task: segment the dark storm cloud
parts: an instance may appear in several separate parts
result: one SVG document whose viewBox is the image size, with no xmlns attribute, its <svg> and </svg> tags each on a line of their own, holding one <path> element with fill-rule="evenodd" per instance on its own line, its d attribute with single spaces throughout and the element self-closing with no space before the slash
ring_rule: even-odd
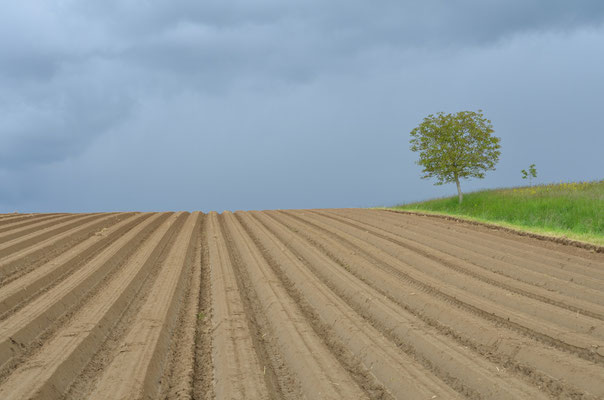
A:
<svg viewBox="0 0 604 400">
<path fill-rule="evenodd" d="M 0 138 L 0 168 L 18 169 L 29 165 L 51 163 L 69 157 L 79 155 L 95 138 L 125 118 L 131 105 L 128 101 L 99 94 L 86 93 L 83 91 L 75 93 L 65 93 L 61 96 L 53 96 L 42 103 L 38 102 L 26 106 L 6 107 L 11 114 L 5 115 L 0 124 L 2 131 Z"/>
<path fill-rule="evenodd" d="M 77 12 L 93 19 L 99 19 L 125 33 L 144 35 L 166 29 L 175 24 L 186 22 L 225 29 L 249 25 L 265 25 L 302 22 L 304 26 L 322 31 L 341 32 L 365 32 L 370 37 L 379 32 L 409 33 L 401 38 L 389 37 L 395 41 L 415 40 L 436 33 L 449 33 L 442 40 L 448 41 L 458 35 L 464 39 L 471 36 L 493 38 L 509 31 L 531 29 L 571 28 L 588 23 L 599 23 L 604 7 L 599 0 L 580 0 L 572 3 L 564 0 L 538 1 L 459 1 L 435 0 L 422 2 L 382 1 L 378 3 L 346 0 L 325 2 L 319 1 L 203 1 L 179 0 L 161 3 L 141 1 L 114 1 L 76 2 Z"/>
<path fill-rule="evenodd" d="M 399 51 L 430 46 L 439 48 L 484 45 L 518 33 L 549 30 L 568 31 L 581 27 L 601 24 L 604 16 L 604 4 L 600 1 L 582 1 L 571 3 L 564 1 L 437 1 L 415 2 L 385 1 L 378 4 L 361 1 L 307 2 L 259 1 L 217 1 L 199 2 L 182 0 L 158 4 L 147 2 L 101 2 L 78 4 L 78 12 L 110 30 L 119 49 L 115 55 L 146 69 L 157 69 L 200 77 L 202 89 L 207 82 L 225 84 L 249 75 L 259 78 L 308 79 L 315 75 L 341 69 L 343 63 L 350 62 L 356 55 L 383 48 Z"/>
<path fill-rule="evenodd" d="M 342 198 L 349 188 L 336 188 L 320 180 L 354 171 L 374 191 L 376 169 L 385 168 L 385 159 L 362 159 L 362 150 L 383 151 L 367 139 L 367 131 L 391 141 L 395 131 L 414 125 L 422 114 L 446 108 L 483 107 L 501 100 L 480 91 L 488 84 L 490 94 L 512 87 L 541 91 L 558 86 L 567 98 L 579 88 L 594 100 L 588 82 L 578 77 L 572 86 L 556 75 L 539 84 L 543 71 L 532 71 L 521 60 L 542 60 L 527 51 L 533 40 L 552 54 L 553 74 L 573 75 L 583 64 L 565 67 L 575 34 L 601 29 L 604 18 L 604 1 L 436 1 L 414 2 L 388 1 L 206 1 L 178 0 L 167 2 L 127 0 L 64 1 L 28 0 L 5 5 L 0 16 L 0 177 L 3 181 L 0 204 L 25 204 L 49 197 L 51 181 L 58 186 L 93 180 L 109 185 L 118 174 L 122 180 L 112 193 L 98 193 L 96 198 L 118 198 L 129 186 L 153 188 L 157 180 L 140 178 L 146 173 L 173 175 L 190 165 L 209 171 L 218 162 L 230 184 L 213 181 L 210 197 L 219 199 L 242 197 L 233 187 L 245 187 L 246 196 L 254 199 L 252 208 L 268 204 L 254 188 L 270 189 L 277 181 L 293 187 L 270 195 L 284 206 L 296 204 L 293 197 L 323 200 L 314 192 L 324 192 L 328 199 Z M 553 107 L 555 96 L 522 94 L 544 108 Z M 257 177 L 269 174 L 272 178 L 254 182 L 242 175 L 252 170 Z M 585 36 L 581 44 L 602 45 L 598 37 Z M 293 186 L 307 185 L 316 191 L 297 192 Z M 585 57 L 592 50 L 579 46 L 577 57 Z M 598 75 L 591 70 L 582 72 L 586 78 Z M 182 142 L 190 143 L 191 153 L 182 149 Z M 501 54 L 489 53 L 498 47 L 507 49 Z M 178 209 L 167 197 L 162 204 Z M 513 108 L 513 102 L 498 109 Z M 281 165 L 279 174 L 271 166 Z M 592 120 L 583 119 L 586 129 Z"/>
</svg>

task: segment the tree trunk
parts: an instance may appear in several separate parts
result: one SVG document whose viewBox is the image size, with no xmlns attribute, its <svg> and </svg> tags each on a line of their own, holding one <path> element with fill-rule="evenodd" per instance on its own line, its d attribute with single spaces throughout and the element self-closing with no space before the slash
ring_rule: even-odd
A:
<svg viewBox="0 0 604 400">
<path fill-rule="evenodd" d="M 463 199 L 463 196 L 460 185 L 459 178 L 456 177 L 456 182 L 458 194 L 459 202 L 459 204 L 461 204 Z"/>
</svg>

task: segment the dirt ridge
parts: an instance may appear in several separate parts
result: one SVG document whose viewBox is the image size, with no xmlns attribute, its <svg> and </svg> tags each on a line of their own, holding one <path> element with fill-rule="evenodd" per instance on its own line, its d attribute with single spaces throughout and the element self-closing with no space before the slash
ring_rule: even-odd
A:
<svg viewBox="0 0 604 400">
<path fill-rule="evenodd" d="M 544 241 L 554 242 L 554 243 L 573 246 L 588 250 L 592 250 L 599 253 L 604 253 L 604 246 L 602 246 L 562 237 L 550 236 L 529 232 L 487 223 L 486 222 L 474 221 L 462 218 L 440 214 L 434 214 L 411 211 L 399 210 L 391 210 L 389 209 L 384 211 L 396 213 L 416 215 L 424 217 L 437 218 L 453 221 L 470 225 L 476 225 L 488 228 L 494 230 L 512 233 L 516 235 L 529 237 Z"/>
<path fill-rule="evenodd" d="M 12 399 L 292 399 L 362 399 L 451 398 L 484 399 L 533 398 L 596 400 L 604 397 L 604 257 L 601 252 L 445 218 L 428 218 L 414 214 L 355 209 L 315 209 L 221 212 L 48 214 L 0 215 L 0 398 Z"/>
</svg>

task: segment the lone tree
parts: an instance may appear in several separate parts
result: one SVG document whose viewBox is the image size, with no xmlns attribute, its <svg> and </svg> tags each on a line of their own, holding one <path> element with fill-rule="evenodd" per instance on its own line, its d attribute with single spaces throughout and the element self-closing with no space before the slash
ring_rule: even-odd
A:
<svg viewBox="0 0 604 400">
<path fill-rule="evenodd" d="M 463 199 L 460 183 L 460 179 L 474 178 L 483 178 L 486 170 L 494 170 L 500 154 L 500 138 L 491 135 L 494 131 L 490 120 L 486 119 L 482 113 L 482 109 L 476 112 L 468 111 L 462 111 L 455 114 L 445 114 L 441 112 L 427 116 L 420 125 L 411 131 L 411 150 L 420 154 L 417 164 L 423 167 L 422 174 L 422 179 L 437 177 L 436 185 L 441 185 L 445 183 L 456 182 L 460 205 Z"/>
</svg>

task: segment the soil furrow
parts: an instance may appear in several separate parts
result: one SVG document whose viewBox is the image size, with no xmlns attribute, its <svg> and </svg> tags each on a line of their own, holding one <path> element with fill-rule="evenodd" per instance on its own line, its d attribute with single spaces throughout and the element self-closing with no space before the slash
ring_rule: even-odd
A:
<svg viewBox="0 0 604 400">
<path fill-rule="evenodd" d="M 85 216 L 90 216 L 96 214 L 68 214 L 64 215 L 60 215 L 52 217 L 42 217 L 33 221 L 33 223 L 29 223 L 19 224 L 22 226 L 8 227 L 0 233 L 0 249 L 3 249 L 5 244 L 32 233 L 40 232 L 49 227 L 55 227 L 64 222 L 78 219 Z"/>
<path fill-rule="evenodd" d="M 360 234 L 353 230 L 354 235 L 347 232 L 351 227 L 347 225 L 336 228 L 333 220 L 329 220 L 328 230 L 337 232 L 340 237 L 358 245 L 364 244 L 372 247 L 372 255 L 385 263 L 391 273 L 421 289 L 429 292 L 485 318 L 514 329 L 532 338 L 538 339 L 547 344 L 572 353 L 589 361 L 602 362 L 602 356 L 595 351 L 601 350 L 590 337 L 584 338 L 582 346 L 578 346 L 572 341 L 567 340 L 569 336 L 576 339 L 574 333 L 537 322 L 492 302 L 482 300 L 475 295 L 473 287 L 467 285 L 465 289 L 457 289 L 449 284 L 449 274 L 443 274 L 438 280 L 421 272 L 429 269 L 421 264 L 415 267 L 407 263 L 407 259 L 398 255 L 392 255 L 381 247 L 371 243 L 376 237 Z M 303 217 L 319 224 L 323 222 L 312 214 L 304 213 Z M 582 316 L 576 314 L 573 319 L 577 319 Z"/>
<path fill-rule="evenodd" d="M 178 235 L 187 217 L 187 213 L 178 212 L 174 222 L 156 249 L 158 255 L 155 257 L 146 279 L 140 283 L 140 290 L 132 297 L 132 301 L 122 310 L 122 314 L 109 332 L 101 346 L 91 358 L 85 368 L 73 382 L 64 398 L 70 400 L 88 399 L 103 372 L 120 351 L 120 347 L 123 339 L 132 328 L 132 323 L 136 318 L 139 312 L 148 299 L 152 289 L 171 248 L 173 247 Z"/>
<path fill-rule="evenodd" d="M 234 241 L 225 224 L 222 215 L 219 219 L 219 226 L 227 245 L 230 262 L 234 270 L 237 287 L 242 301 L 248 328 L 251 333 L 255 351 L 263 368 L 263 373 L 268 390 L 271 399 L 299 399 L 303 397 L 299 381 L 287 365 L 286 360 L 280 349 L 280 344 L 275 334 L 260 298 L 256 292 L 255 285 L 252 281 L 247 264 L 240 254 Z"/>
<path fill-rule="evenodd" d="M 174 215 L 164 222 L 135 253 L 124 267 L 118 271 L 101 291 L 87 302 L 66 325 L 57 331 L 53 338 L 46 343 L 38 352 L 19 367 L 0 388 L 0 397 L 25 399 L 34 398 L 56 398 L 61 397 L 103 342 L 109 331 L 116 323 L 123 311 L 138 292 L 154 264 L 169 236 L 167 233 L 178 216 Z"/>
<path fill-rule="evenodd" d="M 478 307 L 500 317 L 506 318 L 530 329 L 555 338 L 570 345 L 584 355 L 589 355 L 590 359 L 604 363 L 604 325 L 600 320 L 550 304 L 537 302 L 501 288 L 481 281 L 465 273 L 466 269 L 445 255 L 437 253 L 434 249 L 431 254 L 422 246 L 403 243 L 364 226 L 360 226 L 331 219 L 330 224 L 344 230 L 358 238 L 364 240 L 401 261 L 405 272 L 415 275 L 419 281 L 428 282 L 433 286 L 458 298 L 462 298 Z M 472 287 L 471 293 L 466 289 Z M 446 275 L 446 282 L 442 280 Z"/>
<path fill-rule="evenodd" d="M 256 292 L 262 303 L 265 312 L 280 345 L 280 349 L 290 369 L 294 371 L 299 380 L 303 392 L 307 398 L 365 398 L 366 396 L 346 371 L 333 356 L 317 336 L 287 293 L 258 249 L 239 223 L 230 212 L 226 212 L 222 215 L 240 254 L 246 265 Z"/>
<path fill-rule="evenodd" d="M 540 278 L 541 287 L 524 283 L 514 278 L 489 270 L 490 267 L 497 265 L 497 261 L 487 260 L 486 264 L 490 266 L 485 268 L 473 261 L 469 252 L 458 253 L 453 255 L 428 244 L 432 244 L 433 240 L 429 237 L 416 236 L 410 239 L 383 229 L 374 225 L 351 219 L 343 219 L 321 212 L 320 214 L 369 233 L 412 251 L 461 273 L 486 283 L 523 296 L 588 316 L 597 319 L 604 320 L 604 294 L 597 290 L 575 285 L 571 282 L 560 282 L 556 279 L 545 275 Z M 574 296 L 553 292 L 551 286 L 555 284 L 565 292 L 571 291 Z M 508 271 L 514 268 L 510 264 L 501 263 L 503 269 Z M 550 289 L 546 289 L 549 283 Z"/>
<path fill-rule="evenodd" d="M 16 222 L 22 221 L 26 221 L 31 219 L 35 219 L 40 217 L 56 215 L 64 215 L 60 213 L 51 213 L 45 214 L 33 213 L 31 214 L 2 214 L 0 217 L 0 227 L 8 224 L 12 224 Z"/>
<path fill-rule="evenodd" d="M 466 312 L 455 304 L 434 296 L 390 272 L 393 268 L 385 264 L 373 255 L 372 248 L 362 242 L 352 243 L 313 223 L 298 217 L 296 211 L 285 213 L 269 213 L 278 221 L 299 232 L 311 243 L 344 268 L 425 322 L 457 340 L 461 345 L 468 346 L 484 357 L 498 362 L 502 367 L 515 372 L 526 380 L 537 386 L 543 386 L 552 394 L 575 398 L 589 398 L 590 394 L 596 396 L 604 396 L 604 383 L 598 377 L 604 375 L 604 368 L 582 359 L 571 357 L 564 353 L 518 334 L 513 330 Z"/>
<path fill-rule="evenodd" d="M 504 248 L 512 254 L 520 254 L 529 260 L 556 265 L 561 261 L 567 262 L 574 265 L 601 270 L 603 263 L 601 254 L 577 247 L 546 240 L 542 240 L 519 234 L 500 230 L 495 227 L 488 227 L 461 221 L 451 221 L 437 216 L 433 217 L 394 212 L 386 212 L 395 218 L 401 218 L 407 221 L 415 221 L 415 225 L 424 225 L 428 227 L 440 227 L 454 232 L 458 235 L 465 237 L 469 240 L 475 240 L 485 243 L 489 246 Z M 375 213 L 384 214 L 385 212 L 380 210 L 367 210 L 369 216 Z"/>
<path fill-rule="evenodd" d="M 166 380 L 162 379 L 161 398 L 176 399 L 191 399 L 194 395 L 193 391 L 195 375 L 195 349 L 198 324 L 198 320 L 206 317 L 199 307 L 200 303 L 202 280 L 201 258 L 202 234 L 207 224 L 207 216 L 202 216 L 201 222 L 194 232 L 194 236 L 192 266 L 189 270 L 186 279 L 186 291 L 184 297 L 184 303 L 175 330 L 172 341 L 171 355 L 169 359 L 172 364 L 165 369 L 169 370 Z M 211 359 L 206 361 L 211 363 Z"/>
<path fill-rule="evenodd" d="M 211 265 L 209 259 L 209 249 L 208 245 L 211 235 L 210 226 L 206 215 L 201 233 L 199 255 L 200 260 L 197 264 L 200 269 L 200 290 L 196 328 L 193 380 L 192 385 L 192 398 L 196 400 L 210 400 L 215 398 L 213 386 L 214 369 L 212 357 L 212 352 L 211 321 L 213 313 L 212 307 L 213 303 L 211 295 Z"/>
<path fill-rule="evenodd" d="M 322 283 L 298 258 L 295 254 L 285 249 L 285 243 L 246 213 L 239 215 L 249 229 L 271 256 L 281 272 L 291 283 L 292 290 L 299 291 L 298 298 L 307 300 L 325 326 L 330 326 L 334 335 L 338 337 L 340 343 L 338 347 L 343 348 L 342 342 L 365 367 L 366 371 L 370 371 L 394 398 L 432 398 L 436 396 L 442 398 L 457 398 L 458 394 L 414 360 L 399 350 L 397 345 L 388 340 Z"/>
<path fill-rule="evenodd" d="M 370 398 L 385 400 L 393 399 L 392 395 L 388 392 L 382 384 L 377 381 L 371 370 L 367 369 L 342 341 L 333 333 L 333 326 L 324 322 L 314 308 L 300 292 L 296 286 L 283 271 L 280 265 L 259 239 L 252 231 L 238 212 L 236 217 L 240 222 L 249 236 L 250 236 L 281 283 L 298 306 L 304 316 L 315 332 L 358 384 L 367 394 Z M 283 251 L 283 247 L 279 247 L 279 251 Z"/>
<path fill-rule="evenodd" d="M 146 302 L 139 311 L 120 347 L 120 351 L 104 371 L 89 398 L 93 399 L 118 398 L 124 399 L 151 398 L 158 396 L 169 351 L 172 335 L 183 295 L 185 278 L 193 263 L 195 242 L 195 230 L 199 225 L 200 214 L 196 212 L 189 215 L 166 259 L 156 279 Z"/>
<path fill-rule="evenodd" d="M 0 366 L 5 367 L 10 360 L 26 352 L 35 338 L 39 336 L 58 318 L 74 307 L 78 307 L 78 302 L 89 292 L 94 288 L 113 270 L 123 263 L 136 248 L 138 244 L 146 238 L 151 231 L 156 229 L 163 219 L 161 214 L 157 214 L 144 221 L 126 234 L 119 240 L 101 252 L 89 262 L 52 289 L 42 295 L 15 314 L 0 323 Z"/>
<path fill-rule="evenodd" d="M 542 393 L 507 373 L 497 370 L 497 366 L 486 360 L 476 357 L 465 347 L 461 346 L 415 317 L 342 268 L 297 234 L 266 214 L 252 213 L 270 230 L 281 233 L 276 235 L 283 238 L 285 245 L 302 259 L 306 260 L 307 264 L 325 283 L 377 329 L 392 340 L 411 356 L 415 357 L 424 366 L 465 396 L 472 398 L 497 398 L 501 399 L 516 398 L 544 398 Z"/>
<path fill-rule="evenodd" d="M 104 228 L 88 239 L 44 264 L 27 274 L 0 287 L 0 311 L 1 319 L 5 319 L 8 311 L 14 312 L 16 306 L 22 307 L 26 305 L 26 300 L 30 300 L 44 289 L 48 288 L 79 266 L 84 264 L 92 257 L 104 248 L 120 238 L 126 232 L 136 224 L 151 215 L 134 215 L 108 228 Z"/>
<path fill-rule="evenodd" d="M 545 398 L 584 400 L 604 399 L 604 254 L 597 250 L 450 219 L 362 209 L 324 209 L 209 213 L 175 213 L 0 214 L 0 399 L 224 399 L 432 399 L 465 398 L 472 399 Z"/>
<path fill-rule="evenodd" d="M 30 272 L 54 257 L 58 257 L 83 241 L 95 235 L 104 235 L 103 229 L 107 229 L 112 225 L 135 214 L 132 213 L 118 213 L 120 214 L 110 215 L 84 223 L 42 241 L 34 245 L 13 253 L 0 261 L 0 283 L 6 284 Z"/>
<path fill-rule="evenodd" d="M 213 302 L 212 325 L 212 358 L 214 366 L 214 377 L 213 382 L 215 395 L 219 399 L 241 399 L 250 398 L 265 399 L 269 397 L 262 367 L 258 356 L 255 351 L 251 333 L 248 327 L 243 304 L 238 288 L 233 267 L 228 253 L 228 249 L 216 213 L 210 213 L 209 218 L 209 261 L 211 265 L 211 290 Z"/>
<path fill-rule="evenodd" d="M 95 214 L 91 215 L 83 215 L 72 218 L 65 222 L 51 226 L 47 228 L 20 237 L 0 244 L 0 262 L 6 262 L 5 258 L 28 247 L 38 245 L 42 242 L 48 241 L 51 242 L 56 240 L 56 236 L 63 232 L 68 231 L 88 221 L 98 219 L 103 217 L 103 214 Z"/>
<path fill-rule="evenodd" d="M 47 221 L 52 220 L 56 221 L 56 218 L 63 216 L 65 214 L 41 214 L 36 216 L 22 217 L 14 220 L 8 221 L 0 220 L 0 233 L 2 233 L 15 229 L 33 225 L 39 223 L 43 221 Z"/>
<path fill-rule="evenodd" d="M 41 237 L 49 237 L 60 231 L 61 228 L 68 229 L 63 227 L 71 227 L 79 222 L 95 218 L 99 218 L 103 216 L 103 214 L 77 214 L 57 217 L 61 221 L 45 221 L 40 223 L 40 226 L 28 227 L 28 229 L 23 231 L 20 229 L 16 230 L 17 232 L 12 231 L 6 232 L 0 236 L 0 256 L 4 257 L 6 254 L 10 254 L 12 248 L 22 246 L 22 243 L 33 243 Z"/>
<path fill-rule="evenodd" d="M 481 244 L 481 235 L 476 234 L 473 236 L 452 234 L 451 230 L 438 227 L 429 227 L 413 224 L 402 225 L 385 216 L 380 216 L 373 218 L 362 213 L 343 211 L 335 214 L 374 226 L 410 240 L 423 243 L 438 250 L 445 251 L 450 254 L 462 257 L 494 272 L 510 275 L 514 279 L 524 280 L 535 285 L 551 290 L 567 290 L 570 295 L 576 296 L 581 294 L 584 287 L 590 287 L 594 289 L 585 298 L 589 298 L 594 295 L 598 295 L 600 304 L 604 304 L 604 296 L 601 291 L 604 286 L 604 264 L 598 269 L 580 266 L 561 258 L 552 263 L 542 259 L 538 260 L 530 259 L 522 252 L 515 254 L 510 248 L 491 243 Z"/>
</svg>

